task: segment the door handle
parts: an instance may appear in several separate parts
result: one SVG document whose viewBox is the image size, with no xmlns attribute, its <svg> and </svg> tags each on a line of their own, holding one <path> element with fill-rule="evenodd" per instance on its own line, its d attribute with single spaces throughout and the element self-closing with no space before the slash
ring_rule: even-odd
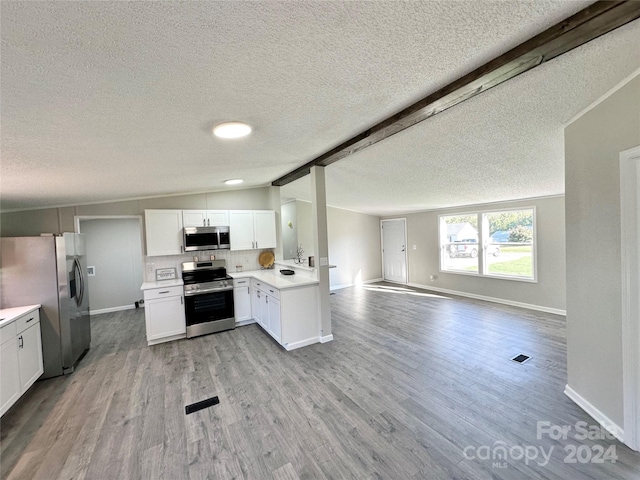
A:
<svg viewBox="0 0 640 480">
<path fill-rule="evenodd" d="M 23 348 L 23 336 L 19 336 L 18 339 L 20 341 L 19 346 L 19 348 Z"/>
</svg>

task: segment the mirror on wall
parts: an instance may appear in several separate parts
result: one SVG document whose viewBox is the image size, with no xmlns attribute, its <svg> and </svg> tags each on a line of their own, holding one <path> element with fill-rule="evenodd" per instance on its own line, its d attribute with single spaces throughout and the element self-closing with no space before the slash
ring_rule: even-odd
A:
<svg viewBox="0 0 640 480">
<path fill-rule="evenodd" d="M 292 260 L 297 259 L 298 248 L 302 249 L 301 259 L 304 265 L 308 265 L 308 256 L 314 256 L 314 249 L 312 215 L 310 191 L 311 191 L 310 178 L 308 175 L 280 188 L 281 202 L 281 221 L 283 253 L 284 260 Z"/>
</svg>

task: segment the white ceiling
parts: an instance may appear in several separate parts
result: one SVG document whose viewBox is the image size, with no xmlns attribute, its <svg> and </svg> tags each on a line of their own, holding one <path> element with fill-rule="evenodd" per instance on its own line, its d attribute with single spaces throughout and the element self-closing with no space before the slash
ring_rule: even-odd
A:
<svg viewBox="0 0 640 480">
<path fill-rule="evenodd" d="M 238 177 L 245 179 L 244 187 L 265 185 L 591 3 L 582 1 L 450 1 L 298 2 L 1 2 L 1 206 L 4 211 L 226 189 L 221 181 Z M 563 124 L 640 66 L 640 22 L 635 22 L 327 168 L 328 204 L 376 215 L 501 200 L 563 193 Z M 223 141 L 212 137 L 210 127 L 223 120 L 243 120 L 253 125 L 255 131 L 247 140 Z M 283 196 L 306 198 L 305 179 L 282 188 Z"/>
</svg>

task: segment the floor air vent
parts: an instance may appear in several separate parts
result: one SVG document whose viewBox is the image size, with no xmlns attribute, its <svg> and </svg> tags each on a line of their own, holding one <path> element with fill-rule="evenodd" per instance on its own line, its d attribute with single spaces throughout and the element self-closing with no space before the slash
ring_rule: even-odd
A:
<svg viewBox="0 0 640 480">
<path fill-rule="evenodd" d="M 530 358 L 530 357 L 523 354 L 520 354 L 513 358 L 512 357 L 512 361 L 516 362 L 521 364 L 527 362 Z"/>
<path fill-rule="evenodd" d="M 217 396 L 211 398 L 189 405 L 185 406 L 185 414 L 189 415 L 190 414 L 203 409 L 219 404 L 219 400 Z"/>
</svg>

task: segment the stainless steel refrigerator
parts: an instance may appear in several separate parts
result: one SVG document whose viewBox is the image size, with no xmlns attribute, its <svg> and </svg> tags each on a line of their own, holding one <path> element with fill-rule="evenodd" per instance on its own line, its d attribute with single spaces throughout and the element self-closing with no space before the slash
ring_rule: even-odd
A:
<svg viewBox="0 0 640 480">
<path fill-rule="evenodd" d="M 85 249 L 85 242 L 82 234 L 66 233 L 57 236 L 23 237 L 1 238 L 1 308 L 41 304 L 41 326 L 44 366 L 44 375 L 40 378 L 49 378 L 73 372 L 76 364 L 90 347 L 91 337 Z"/>
</svg>

